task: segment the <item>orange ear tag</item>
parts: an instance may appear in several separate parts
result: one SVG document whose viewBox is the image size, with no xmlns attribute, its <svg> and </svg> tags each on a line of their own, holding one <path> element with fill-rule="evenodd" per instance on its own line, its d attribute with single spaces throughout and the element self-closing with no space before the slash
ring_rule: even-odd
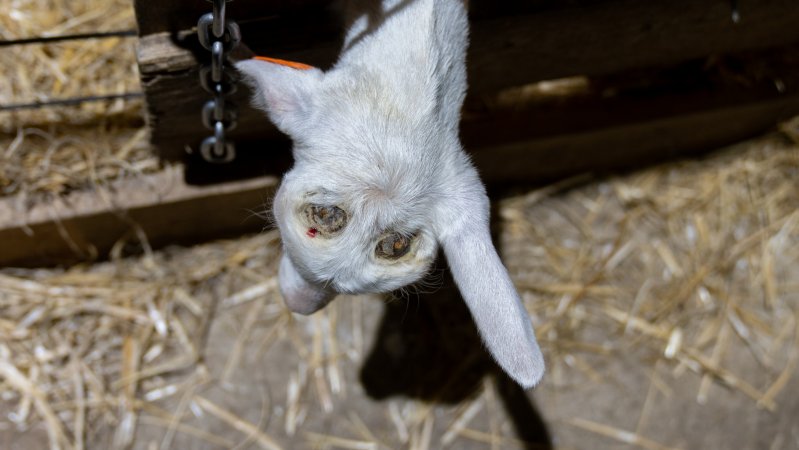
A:
<svg viewBox="0 0 799 450">
<path fill-rule="evenodd" d="M 290 61 L 274 58 L 265 57 L 261 56 L 256 56 L 252 58 L 258 60 L 259 60 L 276 64 L 288 67 L 299 70 L 309 70 L 315 68 L 309 65 L 297 62 Z"/>
</svg>

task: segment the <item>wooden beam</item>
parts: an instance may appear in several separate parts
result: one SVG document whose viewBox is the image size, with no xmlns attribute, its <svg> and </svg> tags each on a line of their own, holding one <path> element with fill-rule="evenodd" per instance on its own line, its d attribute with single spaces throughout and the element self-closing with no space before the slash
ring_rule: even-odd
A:
<svg viewBox="0 0 799 450">
<path fill-rule="evenodd" d="M 531 141 L 510 143 L 502 146 L 477 148 L 471 151 L 473 160 L 485 182 L 498 184 L 552 181 L 565 176 L 588 172 L 597 174 L 630 169 L 675 158 L 723 147 L 774 129 L 778 123 L 799 114 L 799 96 L 793 96 L 717 109 L 712 109 L 640 122 L 629 123 L 607 128 L 589 129 L 581 133 L 567 134 Z"/>
<path fill-rule="evenodd" d="M 119 242 L 139 244 L 137 233 L 145 235 L 149 246 L 158 247 L 169 244 L 189 244 L 214 237 L 234 236 L 247 232 L 257 232 L 265 227 L 265 221 L 254 214 L 264 210 L 277 185 L 277 178 L 265 177 L 201 187 L 186 185 L 182 168 L 170 167 L 157 174 L 112 182 L 108 186 L 85 192 L 77 192 L 28 207 L 18 197 L 0 198 L 0 266 L 11 266 L 65 264 L 107 257 L 110 250 Z"/>
<path fill-rule="evenodd" d="M 717 0 L 673 0 L 666 2 L 630 0 L 578 1 L 568 6 L 527 15 L 516 15 L 473 21 L 471 33 L 471 44 L 468 57 L 470 93 L 483 93 L 533 82 L 577 75 L 598 76 L 639 68 L 668 66 L 710 55 L 734 53 L 791 44 L 799 42 L 799 8 L 794 0 L 739 0 L 742 20 L 736 24 L 731 19 L 730 2 Z"/>
</svg>

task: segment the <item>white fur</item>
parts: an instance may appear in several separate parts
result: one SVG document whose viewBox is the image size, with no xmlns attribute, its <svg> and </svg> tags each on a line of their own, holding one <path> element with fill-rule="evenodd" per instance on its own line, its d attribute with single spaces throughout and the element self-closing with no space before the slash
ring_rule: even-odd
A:
<svg viewBox="0 0 799 450">
<path fill-rule="evenodd" d="M 325 306 L 338 293 L 389 292 L 419 280 L 427 273 L 441 244 L 457 283 L 488 348 L 502 368 L 526 388 L 535 385 L 544 373 L 544 363 L 530 321 L 517 293 L 491 242 L 489 231 L 489 203 L 483 187 L 458 138 L 460 112 L 466 88 L 465 61 L 468 27 L 466 12 L 460 0 L 377 0 L 358 2 L 339 61 L 330 71 L 298 70 L 257 60 L 242 61 L 236 66 L 256 89 L 255 101 L 294 142 L 295 165 L 285 176 L 275 198 L 274 215 L 285 245 L 279 273 L 282 294 L 291 310 L 307 315 Z M 347 212 L 348 224 L 335 235 L 310 237 L 304 208 L 309 204 L 335 206 Z M 392 231 L 414 236 L 408 255 L 396 260 L 384 260 L 374 253 L 378 241 Z"/>
</svg>

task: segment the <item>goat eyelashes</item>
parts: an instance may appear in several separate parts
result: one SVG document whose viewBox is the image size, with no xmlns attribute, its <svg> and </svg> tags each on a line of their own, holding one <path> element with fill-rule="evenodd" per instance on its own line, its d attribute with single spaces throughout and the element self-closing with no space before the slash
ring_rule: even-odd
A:
<svg viewBox="0 0 799 450">
<path fill-rule="evenodd" d="M 281 233 L 284 249 L 279 268 L 280 289 L 287 305 L 294 312 L 308 315 L 324 307 L 338 294 L 380 293 L 392 291 L 421 280 L 428 272 L 441 246 L 461 293 L 477 325 L 486 347 L 501 367 L 523 387 L 533 387 L 544 373 L 544 361 L 527 313 L 491 241 L 489 230 L 489 202 L 479 176 L 461 146 L 458 134 L 460 112 L 466 89 L 465 53 L 468 42 L 467 14 L 461 0 L 362 0 L 351 4 L 344 49 L 335 65 L 327 71 L 306 67 L 298 68 L 263 59 L 244 60 L 235 64 L 255 93 L 253 101 L 293 141 L 294 167 L 286 173 L 274 200 L 274 216 Z"/>
</svg>

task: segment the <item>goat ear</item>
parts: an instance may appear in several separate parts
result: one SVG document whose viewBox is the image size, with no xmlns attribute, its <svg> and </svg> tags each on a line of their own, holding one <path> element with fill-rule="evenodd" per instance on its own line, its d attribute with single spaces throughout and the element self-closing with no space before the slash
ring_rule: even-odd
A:
<svg viewBox="0 0 799 450">
<path fill-rule="evenodd" d="M 294 68 L 281 64 L 254 59 L 237 62 L 235 66 L 244 77 L 244 81 L 254 89 L 253 104 L 257 107 L 265 111 L 274 124 L 282 131 L 291 136 L 296 136 L 303 128 L 308 126 L 308 122 L 313 111 L 314 98 L 324 74 L 321 70 L 307 66 L 303 69 Z"/>
<path fill-rule="evenodd" d="M 535 386 L 540 380 L 545 370 L 544 361 L 528 315 L 514 286 L 491 241 L 488 223 L 487 199 L 477 203 L 487 205 L 479 211 L 470 211 L 471 221 L 462 223 L 439 238 L 455 281 L 473 317 L 486 346 L 501 368 L 525 389 Z"/>
<path fill-rule="evenodd" d="M 278 276 L 281 293 L 288 308 L 293 312 L 305 315 L 309 315 L 317 311 L 325 306 L 336 297 L 335 292 L 323 286 L 308 282 L 296 269 L 288 256 L 284 253 L 281 259 Z"/>
</svg>

